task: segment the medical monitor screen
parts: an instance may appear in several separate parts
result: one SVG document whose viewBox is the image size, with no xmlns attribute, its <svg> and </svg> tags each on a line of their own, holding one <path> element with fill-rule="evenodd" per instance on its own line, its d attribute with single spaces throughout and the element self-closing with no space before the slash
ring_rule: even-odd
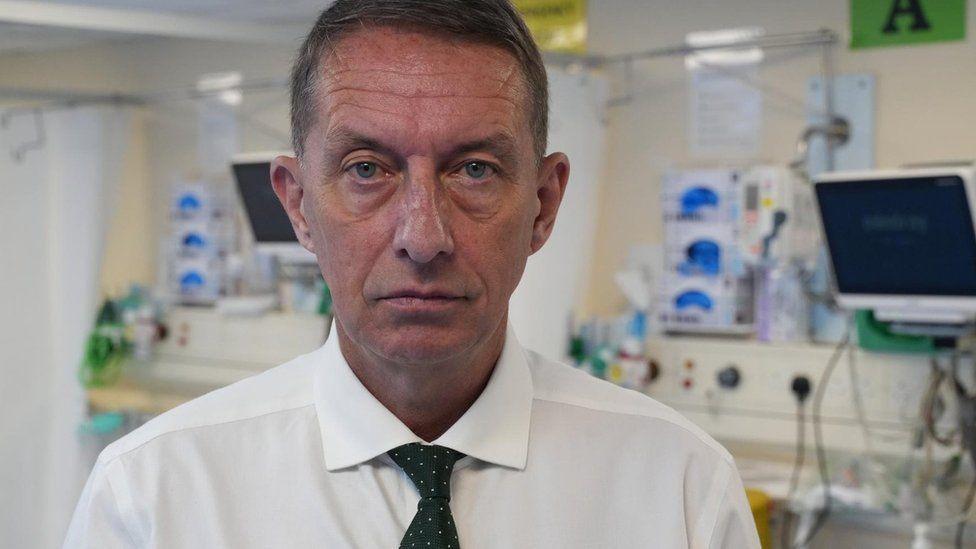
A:
<svg viewBox="0 0 976 549">
<path fill-rule="evenodd" d="M 257 243 L 282 243 L 297 242 L 292 226 L 273 189 L 270 179 L 270 166 L 268 162 L 259 162 L 255 163 L 234 164 L 233 168 L 239 191 Z"/>
<path fill-rule="evenodd" d="M 816 193 L 839 292 L 845 294 L 949 296 L 976 296 L 976 237 L 963 181 L 958 175 L 816 184 Z"/>
</svg>

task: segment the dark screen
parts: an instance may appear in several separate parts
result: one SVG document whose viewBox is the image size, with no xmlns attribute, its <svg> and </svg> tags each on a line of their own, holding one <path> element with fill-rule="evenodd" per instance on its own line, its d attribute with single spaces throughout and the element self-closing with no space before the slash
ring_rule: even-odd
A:
<svg viewBox="0 0 976 549">
<path fill-rule="evenodd" d="M 895 295 L 976 296 L 976 238 L 963 182 L 958 176 L 951 176 L 816 184 L 816 192 L 840 293 Z"/>
<path fill-rule="evenodd" d="M 255 241 L 261 243 L 298 242 L 289 220 L 274 191 L 270 179 L 270 165 L 267 161 L 248 164 L 235 164 L 233 167 L 240 195 L 243 201 L 245 209 L 254 233 Z"/>
</svg>

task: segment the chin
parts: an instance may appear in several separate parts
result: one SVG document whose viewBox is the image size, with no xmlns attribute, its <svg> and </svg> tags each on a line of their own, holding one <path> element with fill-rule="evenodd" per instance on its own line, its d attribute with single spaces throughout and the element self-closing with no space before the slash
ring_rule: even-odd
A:
<svg viewBox="0 0 976 549">
<path fill-rule="evenodd" d="M 374 338 L 371 346 L 376 353 L 389 360 L 402 363 L 429 364 L 448 361 L 463 354 L 479 342 L 479 334 L 466 330 L 458 330 L 457 327 L 429 326 L 420 325 L 418 326 L 402 326 L 385 330 Z"/>
</svg>

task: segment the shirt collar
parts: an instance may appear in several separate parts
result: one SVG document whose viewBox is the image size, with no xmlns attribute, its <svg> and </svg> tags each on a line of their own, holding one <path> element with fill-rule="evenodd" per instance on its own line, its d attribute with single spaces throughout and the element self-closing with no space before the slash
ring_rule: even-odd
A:
<svg viewBox="0 0 976 549">
<path fill-rule="evenodd" d="M 382 454 L 395 447 L 412 442 L 424 442 L 373 396 L 353 373 L 340 350 L 334 321 L 327 343 L 315 353 L 314 399 L 321 435 L 326 468 L 331 471 L 356 465 Z M 430 443 L 448 447 L 483 461 L 517 469 L 524 469 L 526 463 L 533 389 L 531 376 L 524 352 L 509 324 L 502 352 L 485 388 L 468 410 L 445 433 Z"/>
</svg>

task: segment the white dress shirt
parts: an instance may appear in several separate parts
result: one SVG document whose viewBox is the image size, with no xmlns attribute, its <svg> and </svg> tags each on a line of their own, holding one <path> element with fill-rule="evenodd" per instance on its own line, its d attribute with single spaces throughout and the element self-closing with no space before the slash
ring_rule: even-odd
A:
<svg viewBox="0 0 976 549">
<path fill-rule="evenodd" d="M 396 549 L 418 506 L 418 490 L 385 452 L 404 443 L 423 442 L 368 392 L 346 364 L 334 334 L 322 348 L 266 372 L 211 393 L 156 418 L 103 450 L 82 494 L 64 544 L 69 548 L 371 548 Z M 744 491 L 731 456 L 714 440 L 671 409 L 636 391 L 626 390 L 523 349 L 509 329 L 503 351 L 484 391 L 462 417 L 433 443 L 467 454 L 454 466 L 450 505 L 463 549 L 502 548 L 714 548 L 759 549 L 759 541 Z"/>
</svg>

